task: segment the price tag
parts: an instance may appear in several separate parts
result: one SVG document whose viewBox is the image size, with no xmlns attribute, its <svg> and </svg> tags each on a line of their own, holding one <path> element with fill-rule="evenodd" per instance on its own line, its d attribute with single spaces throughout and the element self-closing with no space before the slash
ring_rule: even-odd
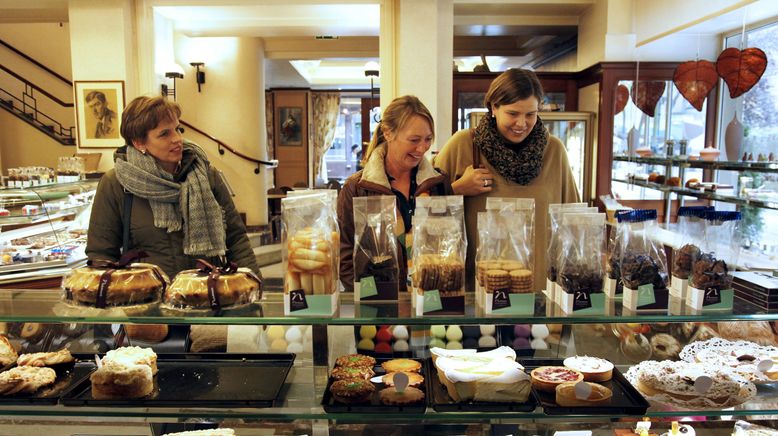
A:
<svg viewBox="0 0 778 436">
<path fill-rule="evenodd" d="M 702 395 L 706 394 L 712 386 L 713 382 L 712 378 L 705 376 L 699 376 L 694 383 L 694 388 L 696 392 Z"/>
<path fill-rule="evenodd" d="M 393 377 L 393 381 L 395 386 L 396 392 L 400 393 L 404 392 L 405 389 L 408 385 L 409 379 L 407 375 L 403 372 L 396 372 Z"/>
<path fill-rule="evenodd" d="M 98 369 L 102 367 L 102 361 L 98 355 L 96 353 L 95 355 L 95 359 L 96 365 Z"/>
<path fill-rule="evenodd" d="M 372 276 L 368 276 L 360 279 L 360 298 L 366 298 L 378 295 L 377 287 L 375 282 L 375 278 Z"/>
<path fill-rule="evenodd" d="M 423 293 L 423 312 L 425 313 L 437 311 L 442 310 L 442 301 L 438 290 L 424 290 Z"/>
<path fill-rule="evenodd" d="M 760 361 L 757 365 L 757 370 L 763 373 L 770 370 L 773 367 L 774 363 L 771 359 L 767 359 Z"/>
<path fill-rule="evenodd" d="M 581 381 L 575 384 L 574 389 L 575 397 L 580 400 L 586 400 L 590 397 L 592 390 L 591 386 L 587 382 Z"/>
</svg>

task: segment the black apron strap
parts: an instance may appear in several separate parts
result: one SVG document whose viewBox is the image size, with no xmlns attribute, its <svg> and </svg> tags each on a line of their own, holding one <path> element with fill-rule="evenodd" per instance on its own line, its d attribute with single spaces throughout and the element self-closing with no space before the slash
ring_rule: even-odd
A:
<svg viewBox="0 0 778 436">
<path fill-rule="evenodd" d="M 133 199 L 133 194 L 126 190 L 124 192 L 124 198 L 122 218 L 123 234 L 121 251 L 122 255 L 127 253 L 131 247 L 129 247 L 130 241 L 130 228 L 131 214 Z"/>
</svg>

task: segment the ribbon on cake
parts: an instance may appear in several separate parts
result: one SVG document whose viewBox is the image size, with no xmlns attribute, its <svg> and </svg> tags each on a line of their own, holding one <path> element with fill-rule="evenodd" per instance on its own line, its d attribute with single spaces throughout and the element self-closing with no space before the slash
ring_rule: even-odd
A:
<svg viewBox="0 0 778 436">
<path fill-rule="evenodd" d="M 206 261 L 201 259 L 197 259 L 198 273 L 204 275 L 208 275 L 207 282 L 209 304 L 213 310 L 219 310 L 221 306 L 216 288 L 219 277 L 223 274 L 232 274 L 238 271 L 238 265 L 234 262 L 229 262 L 225 267 L 217 267 Z"/>
<path fill-rule="evenodd" d="M 101 274 L 99 282 L 98 291 L 95 304 L 97 308 L 106 308 L 108 288 L 111 282 L 111 276 L 114 271 L 120 269 L 126 269 L 130 267 L 132 263 L 148 256 L 147 252 L 140 250 L 131 250 L 120 257 L 119 261 L 114 261 L 103 259 L 87 260 L 87 266 L 107 270 Z M 153 268 L 155 275 L 160 279 L 164 292 L 165 282 L 157 270 Z"/>
</svg>

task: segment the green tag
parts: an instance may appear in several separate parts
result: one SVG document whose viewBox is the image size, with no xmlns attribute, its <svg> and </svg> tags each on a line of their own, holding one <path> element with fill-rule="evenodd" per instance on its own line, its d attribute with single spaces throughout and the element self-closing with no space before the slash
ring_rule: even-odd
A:
<svg viewBox="0 0 778 436">
<path fill-rule="evenodd" d="M 638 287 L 637 291 L 638 295 L 637 308 L 645 306 L 652 305 L 656 303 L 653 284 L 646 284 Z"/>
<path fill-rule="evenodd" d="M 603 315 L 605 311 L 605 293 L 593 293 L 589 294 L 590 302 L 591 306 L 587 308 L 573 311 L 576 315 L 580 314 Z"/>
<path fill-rule="evenodd" d="M 492 312 L 496 314 L 524 315 L 529 316 L 534 315 L 535 311 L 535 293 L 520 293 L 522 294 L 513 293 L 508 295 L 510 302 L 510 306 L 498 309 L 493 309 Z"/>
<path fill-rule="evenodd" d="M 425 290 L 423 293 L 424 302 L 423 305 L 423 312 L 425 313 L 442 310 L 442 302 L 440 296 L 439 290 Z"/>
<path fill-rule="evenodd" d="M 360 279 L 360 297 L 363 298 L 371 297 L 379 294 L 378 293 L 374 277 L 372 276 L 368 276 Z"/>
</svg>

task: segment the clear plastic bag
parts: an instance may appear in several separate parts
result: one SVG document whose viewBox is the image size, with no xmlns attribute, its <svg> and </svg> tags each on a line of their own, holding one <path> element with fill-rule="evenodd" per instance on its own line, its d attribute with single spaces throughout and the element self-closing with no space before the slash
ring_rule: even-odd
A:
<svg viewBox="0 0 778 436">
<path fill-rule="evenodd" d="M 605 225 L 606 215 L 602 213 L 568 213 L 563 215 L 559 229 L 561 244 L 561 250 L 558 259 L 559 274 L 557 282 L 567 294 L 573 294 L 577 292 L 598 293 L 603 292 L 603 279 L 605 272 L 603 262 L 605 243 Z"/>
<path fill-rule="evenodd" d="M 376 293 L 376 297 L 384 296 L 395 300 L 399 291 L 399 266 L 397 240 L 395 231 L 397 227 L 396 210 L 396 198 L 392 196 L 353 197 L 353 208 L 355 232 L 353 261 L 354 265 L 354 280 L 355 286 L 360 283 L 362 279 L 372 278 Z"/>
<path fill-rule="evenodd" d="M 566 213 L 589 212 L 597 212 L 597 207 L 587 207 L 585 203 L 567 203 L 563 204 L 549 204 L 549 230 L 548 245 L 546 254 L 546 275 L 548 280 L 556 283 L 558 271 L 557 259 L 558 261 L 561 245 L 561 241 L 559 232 L 562 216 Z"/>
<path fill-rule="evenodd" d="M 606 272 L 608 278 L 618 281 L 619 286 L 621 285 L 620 281 L 621 277 L 620 264 L 621 251 L 620 242 L 624 237 L 621 232 L 627 231 L 628 227 L 619 220 L 619 216 L 630 212 L 633 210 L 623 210 L 616 212 L 615 216 L 617 223 L 615 230 L 611 230 L 608 240 L 606 252 Z"/>
<path fill-rule="evenodd" d="M 654 290 L 666 289 L 668 284 L 667 263 L 666 256 L 662 244 L 650 238 L 656 225 L 657 214 L 655 210 L 633 210 L 618 216 L 620 222 L 626 224 L 625 231 L 620 232 L 621 239 L 619 243 L 621 251 L 620 262 L 620 268 L 621 278 L 625 288 L 637 290 L 642 286 L 652 284 Z"/>
<path fill-rule="evenodd" d="M 526 293 L 533 292 L 534 240 L 534 199 L 508 198 L 487 198 L 486 211 L 478 213 L 479 245 L 476 252 L 476 277 L 479 288 L 488 292 L 500 289 L 509 289 L 511 293 Z"/>
<path fill-rule="evenodd" d="M 204 310 L 210 312 L 211 310 L 234 309 L 256 302 L 261 298 L 261 279 L 248 268 L 240 268 L 234 263 L 221 267 L 213 265 L 203 260 L 198 260 L 198 269 L 185 270 L 178 273 L 171 284 L 164 293 L 163 300 L 163 308 L 183 311 L 196 310 Z"/>
<path fill-rule="evenodd" d="M 691 287 L 703 290 L 714 289 L 719 291 L 731 288 L 733 277 L 739 254 L 740 241 L 738 228 L 741 220 L 741 213 L 734 211 L 708 211 L 705 216 L 704 240 L 699 257 L 694 260 L 690 280 Z"/>
<path fill-rule="evenodd" d="M 169 278 L 157 265 L 134 262 L 143 258 L 147 255 L 141 251 L 133 250 L 124 255 L 116 262 L 105 260 L 90 260 L 85 267 L 73 269 L 62 280 L 63 301 L 70 303 L 99 308 L 123 306 L 145 305 L 158 303 L 162 294 L 170 283 Z"/>
<path fill-rule="evenodd" d="M 465 234 L 463 196 L 427 196 L 417 198 L 415 214 L 413 221 L 412 284 L 417 295 L 422 295 L 425 290 L 438 290 L 441 297 L 464 296 L 464 263 L 467 245 Z"/>
<path fill-rule="evenodd" d="M 335 210 L 334 197 L 325 190 L 303 195 L 295 195 L 282 199 L 283 234 L 284 248 L 282 252 L 286 269 L 284 288 L 285 293 L 295 290 L 304 290 L 306 295 L 331 295 L 337 291 L 339 260 L 339 232 Z"/>
<path fill-rule="evenodd" d="M 683 280 L 688 279 L 692 269 L 693 260 L 700 256 L 700 238 L 703 234 L 705 226 L 705 216 L 708 211 L 712 211 L 714 207 L 702 206 L 696 207 L 681 207 L 678 211 L 678 218 L 676 248 L 673 253 L 672 275 Z"/>
</svg>

